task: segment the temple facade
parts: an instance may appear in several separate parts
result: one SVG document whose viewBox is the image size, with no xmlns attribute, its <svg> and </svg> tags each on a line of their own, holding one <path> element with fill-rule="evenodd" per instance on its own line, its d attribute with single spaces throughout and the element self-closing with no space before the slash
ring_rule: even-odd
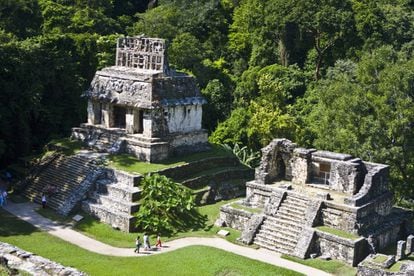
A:
<svg viewBox="0 0 414 276">
<path fill-rule="evenodd" d="M 228 226 L 242 231 L 241 241 L 248 244 L 254 243 L 265 248 L 301 258 L 320 256 L 342 260 L 355 266 L 371 253 L 379 252 L 414 233 L 412 225 L 413 214 L 404 209 L 393 207 L 393 196 L 388 187 L 389 165 L 367 162 L 351 155 L 320 150 L 302 148 L 286 139 L 276 139 L 263 149 L 261 162 L 255 173 L 255 180 L 246 183 L 246 198 L 237 204 L 228 204 L 221 207 L 220 217 L 216 223 L 220 226 Z"/>
<path fill-rule="evenodd" d="M 84 94 L 88 101 L 88 118 L 86 123 L 72 130 L 72 138 L 79 139 L 100 150 L 119 153 L 124 152 L 130 153 L 145 161 L 159 161 L 176 154 L 205 150 L 208 148 L 207 133 L 201 126 L 202 114 L 202 105 L 206 103 L 197 86 L 194 77 L 170 70 L 167 63 L 165 40 L 140 36 L 138 37 L 118 38 L 116 53 L 116 65 L 97 71 L 88 90 Z"/>
</svg>

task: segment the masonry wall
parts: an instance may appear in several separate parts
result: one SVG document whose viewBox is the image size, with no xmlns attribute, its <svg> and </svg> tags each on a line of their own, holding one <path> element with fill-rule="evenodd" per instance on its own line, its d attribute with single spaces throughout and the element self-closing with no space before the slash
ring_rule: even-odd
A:
<svg viewBox="0 0 414 276">
<path fill-rule="evenodd" d="M 316 244 L 315 246 L 320 250 L 320 254 L 325 255 L 331 256 L 331 258 L 340 260 L 354 266 L 364 259 L 368 254 L 367 244 L 364 238 L 360 238 L 356 240 L 352 240 L 343 238 L 327 233 L 320 231 L 316 231 L 317 237 Z"/>
<path fill-rule="evenodd" d="M 225 226 L 242 231 L 245 229 L 245 226 L 248 222 L 252 216 L 253 214 L 249 212 L 243 210 L 235 209 L 229 206 L 224 205 L 220 209 L 220 216 L 219 220 L 220 220 L 225 223 Z"/>
<path fill-rule="evenodd" d="M 164 115 L 167 119 L 168 129 L 169 133 L 184 132 L 189 132 L 201 129 L 202 111 L 202 105 L 186 105 L 184 106 L 172 106 L 164 108 Z"/>
</svg>

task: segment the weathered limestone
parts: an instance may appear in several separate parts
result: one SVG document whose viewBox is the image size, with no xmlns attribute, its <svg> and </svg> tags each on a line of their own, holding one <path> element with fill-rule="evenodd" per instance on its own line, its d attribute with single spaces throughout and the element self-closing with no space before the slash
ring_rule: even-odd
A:
<svg viewBox="0 0 414 276">
<path fill-rule="evenodd" d="M 369 254 L 373 252 L 371 243 L 375 240 L 375 250 L 382 250 L 400 238 L 404 238 L 413 231 L 411 226 L 413 214 L 405 210 L 392 208 L 392 195 L 388 188 L 389 165 L 366 162 L 347 154 L 301 148 L 287 139 L 274 139 L 270 144 L 262 149 L 262 158 L 260 166 L 255 170 L 255 180 L 246 183 L 246 197 L 243 201 L 244 205 L 254 208 L 263 208 L 264 218 L 255 235 L 253 242 L 263 247 L 283 253 L 305 258 L 311 255 L 327 256 L 344 261 L 355 266 Z M 231 217 L 221 215 L 222 223 L 230 226 L 226 219 L 237 221 L 237 228 L 249 233 L 249 237 L 254 236 L 249 229 L 243 228 L 243 222 L 251 228 L 246 217 L 233 212 Z M 355 237 L 344 238 L 341 232 L 352 233 Z M 410 250 L 413 250 L 413 239 L 408 239 Z"/>
<path fill-rule="evenodd" d="M 406 257 L 405 253 L 406 249 L 406 241 L 399 240 L 397 244 L 396 261 L 398 261 L 405 258 Z"/>
<path fill-rule="evenodd" d="M 88 103 L 88 121 L 79 128 L 73 128 L 72 137 L 86 142 L 90 145 L 104 151 L 109 151 L 110 143 L 105 144 L 106 135 L 95 136 L 96 131 L 103 133 L 117 131 L 119 135 L 118 139 L 123 138 L 126 144 L 121 150 L 135 155 L 140 159 L 147 161 L 157 161 L 165 159 L 169 156 L 177 154 L 206 150 L 208 148 L 207 133 L 201 126 L 202 114 L 202 105 L 206 103 L 200 92 L 193 77 L 182 73 L 178 73 L 169 69 L 165 56 L 165 41 L 161 39 L 143 37 L 135 37 L 119 38 L 117 47 L 116 66 L 108 67 L 96 72 L 89 89 L 85 93 Z"/>
<path fill-rule="evenodd" d="M 24 271 L 31 275 L 45 276 L 54 275 L 81 276 L 83 276 L 87 274 L 70 267 L 66 267 L 60 264 L 21 249 L 12 245 L 6 243 L 0 242 L 0 266 L 5 265 L 9 269 L 15 269 Z"/>
<path fill-rule="evenodd" d="M 414 235 L 410 235 L 407 237 L 406 246 L 406 253 L 407 255 L 411 254 L 414 250 Z"/>
</svg>

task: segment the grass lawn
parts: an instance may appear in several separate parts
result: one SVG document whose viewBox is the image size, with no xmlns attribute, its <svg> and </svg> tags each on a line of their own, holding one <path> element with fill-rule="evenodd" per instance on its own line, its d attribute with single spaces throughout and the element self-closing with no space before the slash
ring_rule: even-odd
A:
<svg viewBox="0 0 414 276">
<path fill-rule="evenodd" d="M 135 157 L 126 154 L 116 155 L 109 155 L 108 158 L 109 162 L 109 166 L 126 172 L 143 174 L 160 170 L 181 165 L 200 160 L 213 157 L 233 156 L 233 154 L 219 146 L 215 145 L 212 145 L 212 150 L 205 152 L 201 152 L 178 157 L 170 158 L 166 160 L 162 161 L 158 163 L 152 163 L 144 162 L 139 160 Z"/>
<path fill-rule="evenodd" d="M 48 234 L 38 230 L 31 225 L 21 220 L 0 209 L 0 240 L 17 246 L 23 249 L 37 254 L 55 261 L 67 266 L 71 266 L 83 271 L 91 275 L 302 275 L 295 272 L 249 259 L 227 252 L 213 248 L 201 246 L 193 246 L 184 248 L 168 253 L 157 255 L 137 258 L 133 257 L 118 257 L 104 256 L 87 251 Z"/>
<path fill-rule="evenodd" d="M 90 237 L 116 247 L 134 247 L 134 242 L 138 233 L 127 233 L 117 230 L 106 224 L 100 222 L 86 213 L 79 213 L 85 218 L 74 225 L 74 229 Z M 214 204 L 197 207 L 199 213 L 204 219 L 199 224 L 199 225 L 185 232 L 177 233 L 169 237 L 162 237 L 163 241 L 171 240 L 184 237 L 209 237 L 216 236 L 216 234 L 221 228 L 213 225 L 219 214 L 219 210 L 221 206 L 228 203 L 240 199 L 231 199 L 233 200 L 221 201 Z M 55 221 L 66 223 L 70 222 L 72 219 L 60 216 L 50 209 L 39 209 L 38 213 Z M 229 228 L 223 228 L 231 232 L 225 239 L 234 243 L 239 243 L 235 240 L 240 236 L 240 231 Z M 152 236 L 152 241 L 155 241 L 155 236 Z M 142 232 L 138 234 L 142 236 Z"/>
<path fill-rule="evenodd" d="M 85 147 L 84 143 L 80 141 L 75 140 L 71 140 L 68 138 L 63 138 L 59 139 L 55 139 L 49 142 L 49 144 L 52 144 L 58 147 L 63 148 L 62 152 L 66 155 L 72 155 L 76 153 L 84 147 Z"/>
<path fill-rule="evenodd" d="M 242 205 L 238 203 L 234 203 L 230 205 L 232 207 L 236 209 L 244 210 L 252 213 L 260 213 L 264 210 L 263 209 L 257 208 L 253 208 Z"/>
<path fill-rule="evenodd" d="M 296 257 L 285 255 L 283 253 L 282 258 L 296 262 L 325 271 L 334 275 L 345 276 L 355 276 L 357 272 L 357 269 L 343 262 L 336 260 L 331 260 L 327 261 L 319 259 L 308 259 L 304 260 Z"/>
<path fill-rule="evenodd" d="M 332 228 L 325 226 L 317 226 L 315 228 L 323 232 L 325 232 L 344 238 L 354 240 L 358 239 L 360 237 L 352 233 Z"/>
</svg>

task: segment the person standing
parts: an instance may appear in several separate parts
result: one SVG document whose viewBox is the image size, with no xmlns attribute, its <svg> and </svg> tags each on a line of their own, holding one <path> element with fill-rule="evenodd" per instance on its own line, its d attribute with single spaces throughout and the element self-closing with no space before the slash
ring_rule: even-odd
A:
<svg viewBox="0 0 414 276">
<path fill-rule="evenodd" d="M 149 250 L 151 249 L 149 241 L 149 235 L 148 237 L 147 233 L 144 233 L 143 239 L 144 243 L 144 250 Z"/>
<path fill-rule="evenodd" d="M 134 252 L 139 253 L 140 247 L 141 245 L 140 236 L 137 236 L 136 241 L 135 239 L 136 250 L 135 248 Z"/>
<path fill-rule="evenodd" d="M 156 245 L 154 246 L 161 248 L 162 246 L 160 235 L 159 233 L 157 234 Z"/>
<path fill-rule="evenodd" d="M 41 200 L 42 204 L 42 208 L 46 208 L 47 201 L 45 193 L 42 193 Z"/>
<path fill-rule="evenodd" d="M 8 194 L 6 190 L 5 189 L 2 193 L 3 201 L 3 205 L 6 205 L 7 203 L 7 198 Z"/>
</svg>

